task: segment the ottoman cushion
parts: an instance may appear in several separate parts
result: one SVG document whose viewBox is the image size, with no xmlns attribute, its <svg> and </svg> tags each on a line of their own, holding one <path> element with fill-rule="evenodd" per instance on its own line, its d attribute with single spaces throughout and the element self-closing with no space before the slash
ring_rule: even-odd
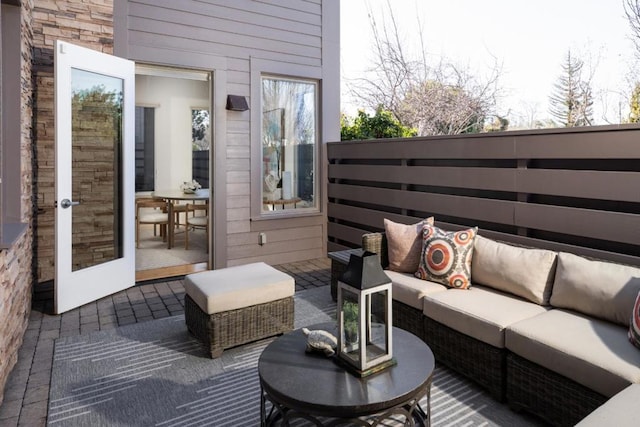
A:
<svg viewBox="0 0 640 427">
<path fill-rule="evenodd" d="M 292 277 L 262 262 L 190 274 L 186 276 L 184 285 L 185 291 L 205 313 L 210 314 L 228 311 L 274 301 L 293 296 L 295 289 L 295 282 Z"/>
</svg>

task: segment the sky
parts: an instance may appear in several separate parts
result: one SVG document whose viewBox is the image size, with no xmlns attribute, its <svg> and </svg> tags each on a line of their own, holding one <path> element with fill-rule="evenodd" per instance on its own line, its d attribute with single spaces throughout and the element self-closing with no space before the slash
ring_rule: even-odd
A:
<svg viewBox="0 0 640 427">
<path fill-rule="evenodd" d="M 403 43 L 414 48 L 420 47 L 416 42 L 418 14 L 422 22 L 427 52 L 433 58 L 443 57 L 460 66 L 469 68 L 480 76 L 487 75 L 496 60 L 503 65 L 499 81 L 503 94 L 498 105 L 498 113 L 509 117 L 511 122 L 528 122 L 532 116 L 539 121 L 549 118 L 549 97 L 562 71 L 561 66 L 569 49 L 584 61 L 583 73 L 593 72 L 592 90 L 595 95 L 594 118 L 597 124 L 620 123 L 621 110 L 628 110 L 624 94 L 629 93 L 631 72 L 633 65 L 633 43 L 621 0 L 388 0 L 399 24 Z M 386 9 L 387 0 L 341 0 L 341 47 L 342 111 L 352 115 L 362 106 L 349 95 L 347 88 L 348 81 L 361 75 L 370 67 L 372 55 L 371 31 L 367 5 L 374 15 L 379 17 Z"/>
</svg>

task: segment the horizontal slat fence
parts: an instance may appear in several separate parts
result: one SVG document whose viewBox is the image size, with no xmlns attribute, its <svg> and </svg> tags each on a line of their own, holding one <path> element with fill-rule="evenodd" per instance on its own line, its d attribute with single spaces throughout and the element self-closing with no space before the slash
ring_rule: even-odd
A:
<svg viewBox="0 0 640 427">
<path fill-rule="evenodd" d="M 384 217 L 399 222 L 409 223 L 434 215 L 437 225 L 452 230 L 478 225 L 483 236 L 524 245 L 568 252 L 640 266 L 640 125 L 621 125 L 584 128 L 509 132 L 473 135 L 341 142 L 328 143 L 328 251 L 360 247 L 362 233 L 382 230 Z"/>
</svg>

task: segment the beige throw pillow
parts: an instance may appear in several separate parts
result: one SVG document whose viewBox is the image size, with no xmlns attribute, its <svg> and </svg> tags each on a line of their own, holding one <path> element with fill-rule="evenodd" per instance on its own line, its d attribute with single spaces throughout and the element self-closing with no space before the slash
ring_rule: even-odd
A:
<svg viewBox="0 0 640 427">
<path fill-rule="evenodd" d="M 487 286 L 516 295 L 541 305 L 548 305 L 555 272 L 556 253 L 548 250 L 524 248 L 498 242 L 478 235 L 475 240 L 471 270 L 474 283 Z"/>
<path fill-rule="evenodd" d="M 550 302 L 552 306 L 559 308 L 566 308 L 622 325 L 629 326 L 630 314 L 633 309 L 635 299 L 640 289 L 640 268 L 633 267 L 602 261 L 591 260 L 568 253 L 560 252 L 558 256 L 558 264 Z"/>
<path fill-rule="evenodd" d="M 393 271 L 408 273 L 415 273 L 418 268 L 422 246 L 422 229 L 424 224 L 433 224 L 435 218 L 429 217 L 415 224 L 408 225 L 393 222 L 384 218 L 385 235 L 386 234 L 389 263 L 389 269 Z"/>
</svg>

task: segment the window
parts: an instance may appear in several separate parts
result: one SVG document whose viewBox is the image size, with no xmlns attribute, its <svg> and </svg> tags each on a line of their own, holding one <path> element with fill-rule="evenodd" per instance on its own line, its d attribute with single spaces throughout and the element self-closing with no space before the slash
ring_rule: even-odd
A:
<svg viewBox="0 0 640 427">
<path fill-rule="evenodd" d="M 209 160 L 211 133 L 210 130 L 210 112 L 206 109 L 192 108 L 191 112 L 192 124 L 192 177 L 204 188 L 209 188 Z"/>
<path fill-rule="evenodd" d="M 136 106 L 135 113 L 135 192 L 154 191 L 154 152 L 155 148 L 154 129 L 155 108 L 147 107 Z"/>
<path fill-rule="evenodd" d="M 267 212 L 300 209 L 318 209 L 316 176 L 318 139 L 317 124 L 317 85 L 315 81 L 287 79 L 272 77 L 262 77 L 262 126 L 261 130 L 262 152 L 262 213 Z"/>
</svg>

